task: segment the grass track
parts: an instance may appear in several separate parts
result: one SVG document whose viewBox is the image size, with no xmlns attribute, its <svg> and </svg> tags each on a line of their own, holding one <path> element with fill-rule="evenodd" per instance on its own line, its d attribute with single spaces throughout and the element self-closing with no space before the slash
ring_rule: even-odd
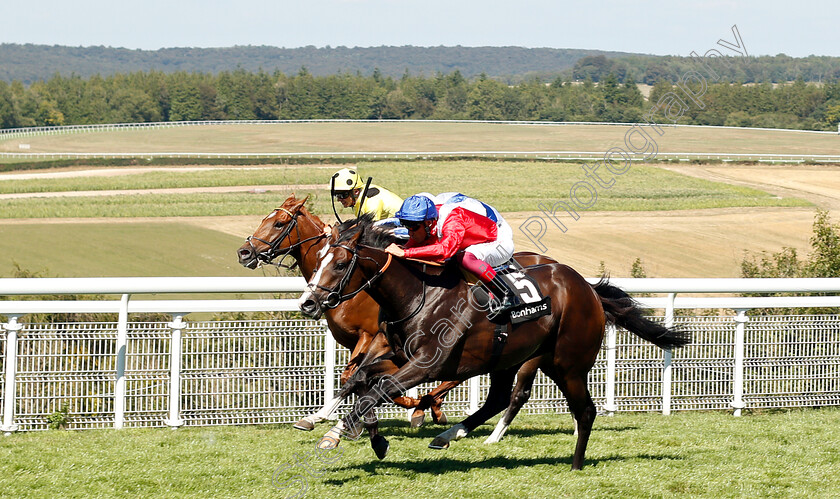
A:
<svg viewBox="0 0 840 499">
<path fill-rule="evenodd" d="M 840 412 L 837 408 L 757 414 L 736 418 L 726 413 L 678 413 L 668 417 L 656 414 L 625 414 L 597 418 L 587 454 L 587 464 L 581 472 L 569 471 L 574 440 L 568 416 L 520 416 L 501 444 L 483 445 L 491 426 L 480 427 L 474 435 L 456 443 L 447 451 L 434 451 L 425 447 L 441 426 L 410 430 L 405 422 L 387 422 L 384 430 L 392 445 L 386 460 L 377 461 L 366 440 L 345 443 L 321 465 L 311 453 L 320 432 L 302 433 L 287 426 L 225 427 L 141 430 L 27 433 L 0 439 L 0 492 L 9 497 L 285 497 L 271 485 L 275 471 L 280 484 L 311 468 L 312 474 L 299 483 L 307 485 L 306 497 L 406 497 L 409 493 L 432 497 L 500 498 L 505 497 L 671 497 L 678 495 L 697 497 L 834 497 L 840 486 Z"/>
<path fill-rule="evenodd" d="M 5 256 L 0 263 L 0 276 L 11 276 L 16 262 L 21 268 L 47 276 L 76 277 L 155 276 L 256 276 L 261 274 L 238 265 L 235 252 L 243 240 L 211 229 L 182 224 L 162 222 L 157 223 L 95 224 L 36 224 L 0 225 L 0 254 Z"/>
<path fill-rule="evenodd" d="M 0 151 L 20 152 L 19 144 L 29 144 L 28 152 L 128 152 L 261 153 L 334 151 L 604 151 L 614 146 L 624 146 L 624 134 L 629 127 L 600 125 L 509 125 L 473 123 L 394 122 L 375 122 L 371 123 L 300 123 L 257 125 L 224 125 L 122 130 L 31 137 L 0 141 Z M 793 154 L 840 154 L 840 141 L 835 135 L 772 130 L 735 129 L 686 127 L 663 127 L 663 135 L 654 138 L 661 152 L 702 152 Z"/>
<path fill-rule="evenodd" d="M 578 165 L 567 163 L 462 161 L 445 162 L 377 163 L 359 164 L 359 171 L 404 197 L 420 191 L 443 192 L 456 189 L 490 203 L 503 212 L 537 211 L 539 204 L 551 206 L 558 201 L 569 201 L 570 190 L 576 183 L 587 180 L 585 171 Z M 606 187 L 597 187 L 596 199 L 585 189 L 577 191 L 580 201 L 592 204 L 591 211 L 644 211 L 767 206 L 809 206 L 807 202 L 793 198 L 781 199 L 761 191 L 689 177 L 652 166 L 633 164 L 625 174 L 615 176 L 602 167 L 597 174 Z M 287 192 L 257 196 L 242 193 L 115 196 L 90 197 L 80 203 L 79 198 L 0 199 L 0 218 L 118 217 L 264 215 L 287 196 Z M 150 188 L 215 186 L 224 185 L 325 184 L 331 170 L 317 168 L 282 168 L 251 170 L 209 170 L 205 172 L 152 172 L 146 174 L 106 178 L 11 180 L 0 182 L 0 190 L 7 192 L 42 192 L 46 190 L 97 190 L 123 188 Z M 311 206 L 315 213 L 331 213 L 326 187 L 315 193 Z M 590 180 L 588 185 L 595 186 L 596 180 Z"/>
</svg>

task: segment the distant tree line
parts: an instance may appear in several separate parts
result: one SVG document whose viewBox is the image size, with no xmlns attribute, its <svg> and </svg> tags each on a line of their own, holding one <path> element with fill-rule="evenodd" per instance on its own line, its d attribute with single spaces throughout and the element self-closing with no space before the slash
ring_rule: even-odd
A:
<svg viewBox="0 0 840 499">
<path fill-rule="evenodd" d="M 744 59 L 738 57 L 738 64 L 716 64 L 715 69 L 722 82 L 758 83 L 762 82 L 779 83 L 791 82 L 801 78 L 806 82 L 822 82 L 840 79 L 840 58 L 827 56 L 810 56 L 803 58 L 795 58 L 782 54 L 774 56 L 751 57 Z M 689 71 L 695 71 L 699 69 L 698 61 L 689 57 L 669 56 L 628 55 L 610 57 L 600 54 L 584 56 L 576 62 L 571 71 L 571 77 L 579 82 L 589 77 L 596 82 L 612 73 L 623 81 L 628 74 L 638 75 L 641 82 L 652 85 L 661 80 L 676 82 L 677 78 Z"/>
<path fill-rule="evenodd" d="M 408 74 L 395 78 L 374 71 L 372 75 L 350 74 L 315 76 L 304 69 L 293 75 L 240 69 L 216 74 L 189 72 L 166 73 L 157 71 L 117 74 L 106 77 L 57 76 L 27 86 L 17 80 L 10 84 L 0 80 L 0 126 L 5 128 L 106 123 L 211 120 L 294 119 L 450 119 L 638 122 L 670 92 L 678 92 L 669 80 L 659 79 L 645 100 L 630 72 L 622 78 L 611 72 L 594 82 L 591 76 L 580 82 L 559 78 L 549 82 L 534 78 L 512 86 L 483 75 L 468 80 L 459 71 L 427 77 Z M 840 116 L 840 84 L 837 79 L 813 85 L 801 79 L 784 85 L 711 83 L 702 97 L 705 107 L 692 106 L 677 122 L 688 124 L 750 126 L 835 130 Z"/>
<path fill-rule="evenodd" d="M 156 50 L 136 50 L 108 47 L 76 47 L 2 43 L 0 47 L 0 81 L 20 81 L 27 85 L 60 74 L 89 78 L 95 75 L 108 76 L 140 71 L 180 72 L 217 74 L 240 69 L 253 73 L 260 71 L 294 74 L 304 66 L 315 76 L 327 76 L 342 73 L 370 76 L 376 71 L 383 75 L 398 78 L 407 70 L 416 75 L 432 76 L 457 70 L 468 80 L 483 74 L 509 84 L 518 84 L 534 78 L 552 81 L 558 77 L 582 82 L 588 77 L 597 82 L 613 72 L 622 83 L 630 73 L 640 81 L 651 85 L 661 79 L 673 80 L 698 66 L 691 57 L 650 55 L 580 49 L 440 46 L 435 47 L 397 46 L 362 47 L 316 47 L 282 48 L 266 46 L 239 46 L 219 48 L 167 48 Z M 775 56 L 747 57 L 744 63 L 720 69 L 721 81 L 751 83 L 765 82 L 782 83 L 802 78 L 807 82 L 822 82 L 840 78 L 840 57 L 812 56 L 796 58 L 780 54 Z"/>
</svg>

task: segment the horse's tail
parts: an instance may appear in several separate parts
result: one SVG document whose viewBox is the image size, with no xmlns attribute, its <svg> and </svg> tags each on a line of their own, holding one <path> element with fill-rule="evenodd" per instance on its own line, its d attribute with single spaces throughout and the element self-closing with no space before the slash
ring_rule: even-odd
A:
<svg viewBox="0 0 840 499">
<path fill-rule="evenodd" d="M 689 332 L 675 328 L 667 328 L 644 317 L 641 309 L 637 302 L 621 289 L 609 283 L 607 278 L 603 278 L 593 287 L 600 299 L 608 322 L 623 327 L 641 338 L 654 344 L 664 349 L 669 349 L 686 345 L 692 340 Z"/>
</svg>

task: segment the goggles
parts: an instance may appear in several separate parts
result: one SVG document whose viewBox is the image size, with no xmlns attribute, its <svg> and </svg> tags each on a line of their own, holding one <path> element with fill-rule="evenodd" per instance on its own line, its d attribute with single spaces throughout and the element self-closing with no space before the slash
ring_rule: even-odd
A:
<svg viewBox="0 0 840 499">
<path fill-rule="evenodd" d="M 424 222 L 420 221 L 413 221 L 401 220 L 400 223 L 404 227 L 409 231 L 415 231 L 419 229 L 424 226 Z"/>
</svg>

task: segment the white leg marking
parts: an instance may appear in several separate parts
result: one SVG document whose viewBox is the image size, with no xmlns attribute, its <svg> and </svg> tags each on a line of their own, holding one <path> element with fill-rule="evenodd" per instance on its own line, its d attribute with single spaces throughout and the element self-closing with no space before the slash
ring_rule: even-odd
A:
<svg viewBox="0 0 840 499">
<path fill-rule="evenodd" d="M 507 430 L 510 425 L 504 424 L 504 417 L 502 417 L 497 424 L 494 430 L 484 443 L 487 444 L 497 443 L 501 441 Z"/>
<path fill-rule="evenodd" d="M 468 435 L 466 428 L 462 423 L 458 423 L 449 429 L 440 434 L 436 437 L 443 440 L 447 442 L 451 442 L 453 440 L 458 440 Z"/>
</svg>

